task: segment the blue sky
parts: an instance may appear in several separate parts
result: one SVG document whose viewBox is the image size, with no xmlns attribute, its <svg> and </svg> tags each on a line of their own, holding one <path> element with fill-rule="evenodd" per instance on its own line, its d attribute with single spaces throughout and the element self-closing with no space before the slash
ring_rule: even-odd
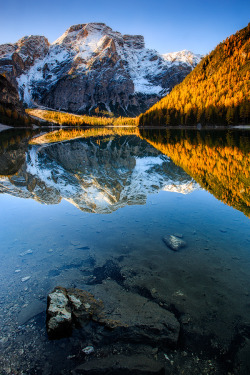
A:
<svg viewBox="0 0 250 375">
<path fill-rule="evenodd" d="M 0 0 L 0 43 L 12 43 L 26 35 L 45 35 L 51 43 L 56 39 L 70 26 L 75 24 L 93 22 L 103 22 L 115 30 L 125 34 L 140 34 L 145 36 L 146 47 L 155 49 L 161 53 L 177 51 L 185 49 L 204 54 L 210 52 L 218 43 L 245 26 L 250 22 L 250 0 L 244 0 L 198 0 L 177 0 L 159 0 L 128 0 L 124 1 L 114 0 L 35 0 L 31 1 L 25 0 Z"/>
</svg>

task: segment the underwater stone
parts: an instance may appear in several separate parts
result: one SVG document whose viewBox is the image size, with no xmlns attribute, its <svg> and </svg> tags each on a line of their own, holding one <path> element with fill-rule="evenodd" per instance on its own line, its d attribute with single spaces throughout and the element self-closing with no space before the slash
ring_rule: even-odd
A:
<svg viewBox="0 0 250 375">
<path fill-rule="evenodd" d="M 86 354 L 87 355 L 88 355 L 94 352 L 94 347 L 92 346 L 89 346 L 85 347 L 83 350 L 82 348 L 82 352 Z"/>
<path fill-rule="evenodd" d="M 169 235 L 163 238 L 163 242 L 172 250 L 174 251 L 178 251 L 179 249 L 184 247 L 186 246 L 186 242 L 179 238 L 174 235 Z"/>
<path fill-rule="evenodd" d="M 92 294 L 76 288 L 71 288 L 67 289 L 62 287 L 57 287 L 48 295 L 47 302 L 47 331 L 49 338 L 54 339 L 70 336 L 74 327 L 81 327 L 91 320 L 94 321 L 99 321 L 102 316 L 103 305 L 102 301 L 96 300 Z"/>
<path fill-rule="evenodd" d="M 66 289 L 61 287 L 56 287 L 53 292 L 48 295 L 47 302 L 47 331 L 49 338 L 58 338 L 65 337 L 70 335 L 72 330 L 72 318 L 71 307 L 70 307 Z"/>
</svg>

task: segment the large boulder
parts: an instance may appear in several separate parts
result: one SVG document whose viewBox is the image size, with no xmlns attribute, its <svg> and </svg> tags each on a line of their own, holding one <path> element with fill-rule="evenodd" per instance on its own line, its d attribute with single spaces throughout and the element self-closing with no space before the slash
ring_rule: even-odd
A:
<svg viewBox="0 0 250 375">
<path fill-rule="evenodd" d="M 164 309 L 156 303 L 152 302 L 137 294 L 128 292 L 111 279 L 104 283 L 94 286 L 96 299 L 91 293 L 78 289 L 57 287 L 48 296 L 47 319 L 47 330 L 49 338 L 59 338 L 71 335 L 73 327 L 80 327 L 85 328 L 90 322 L 95 323 L 96 330 L 99 334 L 99 340 L 104 340 L 121 341 L 139 343 L 143 342 L 150 344 L 154 343 L 158 345 L 176 346 L 179 336 L 180 325 L 174 314 Z M 106 300 L 104 304 L 100 298 Z"/>
</svg>

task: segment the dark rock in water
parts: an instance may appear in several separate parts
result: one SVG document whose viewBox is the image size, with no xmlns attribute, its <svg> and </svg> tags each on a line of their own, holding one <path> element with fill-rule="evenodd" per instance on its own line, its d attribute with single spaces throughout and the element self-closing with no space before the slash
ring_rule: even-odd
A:
<svg viewBox="0 0 250 375">
<path fill-rule="evenodd" d="M 126 356 L 124 355 L 113 355 L 113 356 L 96 360 L 96 359 L 83 364 L 74 369 L 72 372 L 73 375 L 80 374 L 91 375 L 114 374 L 124 375 L 126 374 L 141 375 L 145 374 L 146 375 L 161 375 L 165 374 L 165 372 L 163 364 L 154 360 L 141 355 Z"/>
<path fill-rule="evenodd" d="M 112 280 L 107 280 L 106 282 L 95 286 L 93 291 L 95 295 L 105 301 L 103 317 L 103 323 L 107 327 L 112 328 L 112 331 L 104 331 L 102 334 L 105 339 L 113 342 L 118 341 L 123 341 L 132 343 L 145 343 L 159 345 L 168 345 L 172 347 L 176 346 L 179 337 L 180 325 L 174 314 L 155 303 L 136 293 L 129 292 Z"/>
<path fill-rule="evenodd" d="M 53 339 L 70 336 L 72 330 L 75 325 L 80 327 L 90 321 L 90 320 L 97 321 L 101 318 L 101 312 L 103 308 L 103 303 L 94 299 L 93 295 L 85 291 L 70 288 L 66 289 L 62 287 L 57 287 L 48 295 L 47 304 L 47 331 L 49 338 Z"/>
<path fill-rule="evenodd" d="M 163 238 L 163 241 L 171 250 L 175 251 L 177 251 L 181 248 L 186 247 L 186 242 L 183 240 L 174 235 L 169 235 Z"/>
<path fill-rule="evenodd" d="M 78 289 L 57 287 L 48 296 L 47 319 L 47 330 L 49 338 L 54 339 L 64 337 L 70 335 L 74 327 L 80 327 L 84 328 L 84 335 L 88 335 L 94 322 L 96 331 L 95 340 L 105 342 L 114 342 L 121 341 L 138 343 L 142 342 L 162 344 L 176 347 L 177 342 L 179 337 L 180 325 L 174 314 L 162 308 L 156 303 L 151 302 L 137 294 L 127 292 L 115 282 L 110 280 L 94 287 L 95 291 L 94 293 L 101 298 L 105 297 L 105 307 L 101 300 L 95 298 L 91 293 Z"/>
</svg>

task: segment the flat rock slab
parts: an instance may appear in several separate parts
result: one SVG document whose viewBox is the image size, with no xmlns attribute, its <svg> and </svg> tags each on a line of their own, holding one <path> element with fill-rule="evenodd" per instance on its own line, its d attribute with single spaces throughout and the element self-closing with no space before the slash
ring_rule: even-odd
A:
<svg viewBox="0 0 250 375">
<path fill-rule="evenodd" d="M 98 360 L 96 359 L 88 362 L 75 368 L 72 372 L 73 375 L 102 375 L 106 374 L 113 375 L 129 375 L 127 374 L 135 375 L 164 375 L 165 371 L 162 363 L 153 360 L 142 355 L 126 356 L 122 355 L 116 355 Z"/>
<path fill-rule="evenodd" d="M 108 340 L 114 342 L 121 341 L 137 343 L 144 342 L 150 344 L 167 345 L 175 348 L 179 337 L 180 325 L 174 314 L 154 303 L 146 298 L 132 292 L 128 292 L 114 281 L 108 280 L 100 284 L 93 286 L 91 290 L 93 294 L 82 290 L 73 288 L 67 289 L 60 287 L 56 287 L 53 292 L 49 294 L 48 298 L 47 313 L 47 330 L 49 338 L 58 338 L 70 335 L 74 327 L 82 327 L 87 335 L 89 323 L 94 323 L 98 334 L 94 337 L 98 341 L 104 342 Z"/>
<path fill-rule="evenodd" d="M 116 335 L 118 335 L 119 339 L 128 342 L 143 342 L 151 344 L 166 344 L 174 347 L 177 343 L 179 335 L 180 325 L 174 314 L 163 308 L 157 304 L 138 294 L 127 291 L 112 280 L 109 280 L 104 283 L 93 287 L 92 291 L 96 297 L 101 298 L 104 302 L 104 323 L 112 328 L 116 328 L 113 335 L 113 340 L 116 340 Z M 120 328 L 120 334 L 118 333 Z"/>
<path fill-rule="evenodd" d="M 186 242 L 177 236 L 175 235 L 168 235 L 163 238 L 163 241 L 171 250 L 176 251 L 177 251 L 182 248 L 186 247 Z"/>
</svg>

